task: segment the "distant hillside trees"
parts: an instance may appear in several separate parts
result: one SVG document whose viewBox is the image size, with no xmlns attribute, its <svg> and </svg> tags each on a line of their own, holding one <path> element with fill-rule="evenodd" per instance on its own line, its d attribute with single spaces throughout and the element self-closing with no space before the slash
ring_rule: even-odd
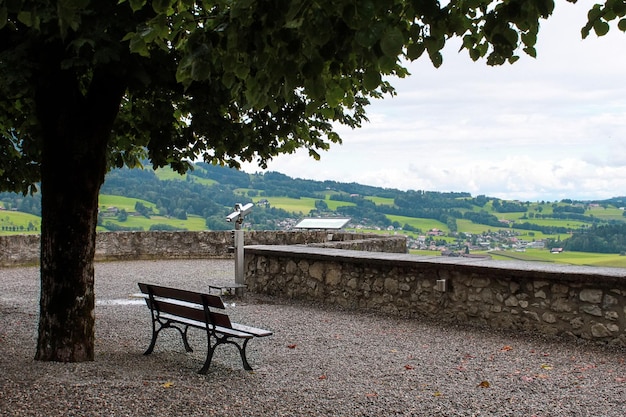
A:
<svg viewBox="0 0 626 417">
<path fill-rule="evenodd" d="M 626 252 L 626 224 L 610 224 L 608 225 L 594 226 L 582 231 L 574 232 L 571 237 L 563 241 L 562 245 L 565 250 L 576 251 L 606 253 L 622 253 Z"/>
<path fill-rule="evenodd" d="M 526 212 L 527 208 L 521 203 L 516 202 L 512 201 L 494 200 L 492 204 L 495 211 L 502 213 L 522 212 Z"/>
<path fill-rule="evenodd" d="M 476 212 L 470 212 L 463 213 L 463 218 L 469 220 L 474 223 L 486 225 L 496 227 L 509 227 L 505 223 L 501 222 L 497 217 L 484 211 Z"/>
<path fill-rule="evenodd" d="M 553 207 L 553 213 L 571 213 L 584 214 L 585 210 L 585 208 L 581 206 L 574 206 L 569 205 L 565 206 L 557 206 Z"/>
<path fill-rule="evenodd" d="M 41 193 L 30 194 L 25 196 L 19 193 L 1 192 L 0 195 L 0 201 L 3 202 L 6 209 L 14 209 L 21 212 L 32 214 L 37 216 L 41 216 Z"/>
</svg>

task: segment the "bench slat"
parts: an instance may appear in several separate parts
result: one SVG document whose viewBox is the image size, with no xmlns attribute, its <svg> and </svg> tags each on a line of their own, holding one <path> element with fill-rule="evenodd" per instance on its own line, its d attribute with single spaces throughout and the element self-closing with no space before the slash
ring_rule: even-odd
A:
<svg viewBox="0 0 626 417">
<path fill-rule="evenodd" d="M 185 317 L 177 316 L 172 314 L 164 313 L 166 314 L 161 314 L 161 318 L 179 322 L 194 327 L 202 329 L 206 329 L 205 321 L 201 321 L 193 320 Z M 225 334 L 234 337 L 249 339 L 255 337 L 254 334 L 220 326 L 215 326 L 214 330 L 218 333 Z"/>
<path fill-rule="evenodd" d="M 138 284 L 143 293 L 148 294 L 152 293 L 153 296 L 158 297 L 169 298 L 202 305 L 204 297 L 209 307 L 214 308 L 225 309 L 222 299 L 218 296 L 210 294 L 205 294 L 194 292 L 173 288 L 154 285 L 150 285 L 143 283 Z"/>
<path fill-rule="evenodd" d="M 257 337 L 262 337 L 269 336 L 273 334 L 271 331 L 263 329 L 253 327 L 237 323 L 232 323 L 232 327 L 233 329 L 252 334 Z"/>
<path fill-rule="evenodd" d="M 154 308 L 158 311 L 160 316 L 163 316 L 163 313 L 169 313 L 175 316 L 184 317 L 203 322 L 205 321 L 205 313 L 203 309 L 201 309 L 175 304 L 165 301 L 161 299 L 154 299 Z M 149 299 L 147 303 L 152 303 Z"/>
</svg>

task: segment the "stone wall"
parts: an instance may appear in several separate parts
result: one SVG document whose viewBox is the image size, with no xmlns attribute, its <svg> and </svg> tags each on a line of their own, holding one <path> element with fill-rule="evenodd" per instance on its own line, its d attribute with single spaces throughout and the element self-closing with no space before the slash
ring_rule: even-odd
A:
<svg viewBox="0 0 626 417">
<path fill-rule="evenodd" d="M 247 246 L 245 252 L 245 272 L 248 289 L 255 292 L 338 305 L 350 309 L 379 311 L 395 315 L 435 317 L 444 321 L 469 323 L 501 329 L 537 331 L 549 335 L 568 335 L 626 347 L 626 270 L 621 268 L 601 268 L 509 261 L 495 261 L 464 258 L 427 257 L 403 254 L 381 253 L 287 246 Z"/>
<path fill-rule="evenodd" d="M 220 258 L 233 257 L 230 248 L 234 244 L 232 231 L 182 232 L 106 232 L 97 234 L 95 259 L 99 261 L 112 260 L 163 259 Z M 244 231 L 244 244 L 267 245 L 272 244 L 293 245 L 318 244 L 327 247 L 345 247 L 353 249 L 406 253 L 406 238 L 402 236 L 391 237 L 369 234 L 317 231 Z M 15 235 L 13 236 L 0 236 L 0 267 L 38 264 L 40 253 L 40 235 Z"/>
</svg>

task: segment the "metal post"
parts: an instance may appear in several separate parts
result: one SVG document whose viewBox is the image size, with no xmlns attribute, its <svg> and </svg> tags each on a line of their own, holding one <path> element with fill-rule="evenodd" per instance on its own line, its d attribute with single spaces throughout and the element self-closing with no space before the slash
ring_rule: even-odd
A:
<svg viewBox="0 0 626 417">
<path fill-rule="evenodd" d="M 235 259 L 235 283 L 243 285 L 245 284 L 244 269 L 244 231 L 237 228 L 234 232 Z"/>
</svg>

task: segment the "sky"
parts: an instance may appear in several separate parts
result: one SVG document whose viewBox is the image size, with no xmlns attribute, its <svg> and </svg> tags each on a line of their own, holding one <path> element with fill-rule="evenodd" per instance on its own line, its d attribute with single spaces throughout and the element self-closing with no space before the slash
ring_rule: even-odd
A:
<svg viewBox="0 0 626 417">
<path fill-rule="evenodd" d="M 521 59 L 513 65 L 490 67 L 483 61 L 473 62 L 465 51 L 458 53 L 459 41 L 449 41 L 444 53 L 444 63 L 438 70 L 433 67 L 426 55 L 407 66 L 412 76 L 402 79 L 388 79 L 397 90 L 397 96 L 374 101 L 367 111 L 369 122 L 358 129 L 337 128 L 343 140 L 342 145 L 334 145 L 316 161 L 303 152 L 281 156 L 269 163 L 268 170 L 280 172 L 294 178 L 351 182 L 400 190 L 451 191 L 522 201 L 559 201 L 563 199 L 592 200 L 626 196 L 626 36 L 613 25 L 608 35 L 599 38 L 593 33 L 583 41 L 579 31 L 586 21 L 586 12 L 595 2 L 581 0 L 575 5 L 558 0 L 554 14 L 542 23 L 536 47 L 538 56 L 534 59 L 520 52 Z M 246 172 L 263 172 L 257 165 L 243 165 Z"/>
</svg>

